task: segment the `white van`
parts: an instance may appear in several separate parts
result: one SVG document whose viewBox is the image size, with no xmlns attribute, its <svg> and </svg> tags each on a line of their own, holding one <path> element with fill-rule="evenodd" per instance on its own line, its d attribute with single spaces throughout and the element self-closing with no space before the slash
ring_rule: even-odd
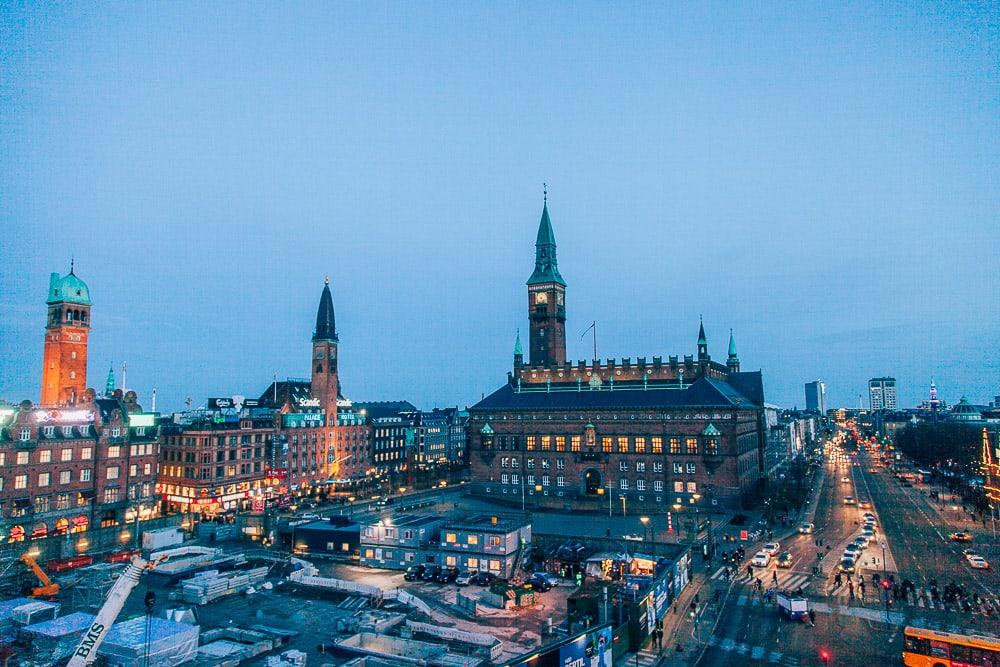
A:
<svg viewBox="0 0 1000 667">
<path fill-rule="evenodd" d="M 750 564 L 755 567 L 767 567 L 769 564 L 771 559 L 771 555 L 765 551 L 758 551 L 754 556 Z"/>
</svg>

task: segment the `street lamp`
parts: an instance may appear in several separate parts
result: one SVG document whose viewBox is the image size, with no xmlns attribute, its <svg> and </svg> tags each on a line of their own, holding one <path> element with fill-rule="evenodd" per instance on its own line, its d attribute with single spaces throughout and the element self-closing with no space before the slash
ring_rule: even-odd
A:
<svg viewBox="0 0 1000 667">
<path fill-rule="evenodd" d="M 643 536 L 645 541 L 647 527 L 651 519 L 647 516 L 640 516 L 640 522 L 642 523 L 644 531 Z"/>
</svg>

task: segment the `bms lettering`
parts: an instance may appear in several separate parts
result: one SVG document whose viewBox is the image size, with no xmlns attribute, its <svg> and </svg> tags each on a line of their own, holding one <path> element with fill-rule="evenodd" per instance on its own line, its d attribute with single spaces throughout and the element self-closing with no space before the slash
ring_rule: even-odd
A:
<svg viewBox="0 0 1000 667">
<path fill-rule="evenodd" d="M 93 648 L 97 640 L 105 628 L 105 626 L 96 622 L 88 631 L 87 635 L 81 643 L 76 652 L 76 655 L 80 657 L 87 657 Z"/>
</svg>

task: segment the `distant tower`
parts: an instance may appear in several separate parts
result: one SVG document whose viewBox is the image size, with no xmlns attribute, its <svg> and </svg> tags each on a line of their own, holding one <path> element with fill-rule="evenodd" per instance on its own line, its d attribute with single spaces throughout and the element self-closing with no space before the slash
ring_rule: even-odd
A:
<svg viewBox="0 0 1000 667">
<path fill-rule="evenodd" d="M 565 294 L 566 284 L 558 270 L 555 239 L 547 207 L 547 192 L 536 240 L 536 253 L 535 268 L 527 283 L 530 332 L 529 341 L 530 365 L 552 366 L 564 364 L 566 360 L 565 325 Z"/>
<path fill-rule="evenodd" d="M 312 358 L 311 393 L 312 397 L 319 400 L 321 407 L 326 409 L 327 425 L 336 425 L 337 401 L 339 393 L 338 362 L 337 358 L 338 346 L 338 338 L 336 333 L 334 309 L 329 284 L 329 277 L 326 276 L 317 314 L 316 326 L 312 339 Z"/>
<path fill-rule="evenodd" d="M 733 332 L 731 328 L 729 343 L 727 366 L 727 371 L 736 373 L 740 371 L 740 362 L 737 351 Z"/>
<path fill-rule="evenodd" d="M 104 395 L 107 397 L 112 397 L 114 393 L 115 389 L 115 383 L 113 365 L 109 369 L 107 377 Z"/>
<path fill-rule="evenodd" d="M 518 329 L 516 337 L 513 353 L 514 368 L 517 369 L 523 366 L 523 351 Z"/>
<path fill-rule="evenodd" d="M 700 323 L 697 346 L 698 350 L 698 361 L 707 361 L 711 359 L 708 353 L 708 348 L 707 339 L 704 328 L 702 319 L 700 317 Z"/>
<path fill-rule="evenodd" d="M 47 303 L 48 311 L 44 348 L 41 399 L 41 405 L 70 405 L 82 400 L 86 388 L 88 339 L 89 335 L 91 302 L 87 285 L 77 277 L 71 263 L 71 271 L 61 278 L 58 273 L 51 273 Z"/>
<path fill-rule="evenodd" d="M 930 390 L 929 405 L 931 409 L 936 411 L 939 406 L 939 402 L 937 389 L 933 378 L 930 385 Z"/>
</svg>

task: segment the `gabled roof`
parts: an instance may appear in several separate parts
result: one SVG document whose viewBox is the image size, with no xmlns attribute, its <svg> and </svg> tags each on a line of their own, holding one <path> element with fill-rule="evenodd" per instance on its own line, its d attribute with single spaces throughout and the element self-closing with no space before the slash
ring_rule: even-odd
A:
<svg viewBox="0 0 1000 667">
<path fill-rule="evenodd" d="M 655 408 L 714 407 L 746 409 L 757 407 L 752 401 L 726 382 L 713 379 L 701 378 L 683 389 L 662 387 L 643 389 L 633 387 L 605 388 L 595 390 L 562 388 L 554 391 L 528 390 L 518 391 L 513 385 L 508 383 L 473 406 L 469 410 L 508 410 Z"/>
<path fill-rule="evenodd" d="M 738 372 L 733 372 L 729 373 L 726 382 L 755 404 L 761 406 L 764 404 L 764 393 L 762 375 L 761 371 Z"/>
</svg>

